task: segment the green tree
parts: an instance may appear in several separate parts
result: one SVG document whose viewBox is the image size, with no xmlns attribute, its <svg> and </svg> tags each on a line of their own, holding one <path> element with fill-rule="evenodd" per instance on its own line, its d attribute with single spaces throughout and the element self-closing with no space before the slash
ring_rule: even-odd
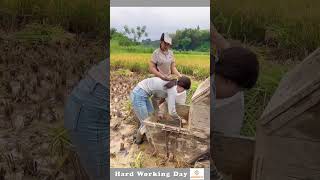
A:
<svg viewBox="0 0 320 180">
<path fill-rule="evenodd" d="M 145 24 L 144 26 L 138 26 L 135 28 L 130 28 L 126 25 L 125 24 L 124 29 L 125 35 L 126 33 L 128 37 L 132 36 L 134 42 L 138 42 L 143 36 L 148 37 L 148 33 L 146 32 L 146 28 Z"/>
<path fill-rule="evenodd" d="M 201 30 L 199 26 L 197 26 L 197 27 L 193 29 L 191 28 L 186 28 L 182 30 L 177 30 L 175 34 L 171 37 L 173 37 L 173 48 L 179 50 L 187 50 L 205 51 L 209 51 L 210 45 L 209 47 L 210 41 L 210 34 L 209 30 Z"/>
<path fill-rule="evenodd" d="M 110 38 L 111 38 L 117 33 L 117 29 L 115 28 L 111 28 L 110 31 Z"/>
</svg>

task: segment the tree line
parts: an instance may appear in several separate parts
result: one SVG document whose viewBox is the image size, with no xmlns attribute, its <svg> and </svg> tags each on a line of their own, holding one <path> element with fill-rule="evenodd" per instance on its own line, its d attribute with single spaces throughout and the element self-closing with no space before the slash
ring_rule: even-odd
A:
<svg viewBox="0 0 320 180">
<path fill-rule="evenodd" d="M 172 37 L 172 44 L 173 42 L 172 49 L 180 51 L 200 51 L 204 52 L 209 51 L 210 47 L 210 34 L 209 30 L 202 30 L 198 27 L 194 28 L 187 28 L 179 30 L 169 35 Z M 159 47 L 159 40 L 152 41 L 149 37 L 148 39 L 147 26 L 138 26 L 135 28 L 131 28 L 126 25 L 123 27 L 124 31 L 122 33 L 115 28 L 111 28 L 110 33 L 110 38 L 118 41 L 120 46 L 126 46 L 143 45 L 152 47 L 156 48 Z"/>
</svg>

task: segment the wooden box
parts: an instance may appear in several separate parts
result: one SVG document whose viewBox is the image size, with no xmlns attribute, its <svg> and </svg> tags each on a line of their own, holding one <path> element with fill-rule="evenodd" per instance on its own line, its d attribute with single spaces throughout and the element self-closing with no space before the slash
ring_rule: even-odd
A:
<svg viewBox="0 0 320 180">
<path fill-rule="evenodd" d="M 257 124 L 256 142 L 255 155 L 252 176 L 252 180 L 296 180 L 301 179 L 316 180 L 320 179 L 320 123 L 320 49 L 318 49 L 309 56 L 299 65 L 291 71 L 281 80 L 280 84 Z"/>
</svg>

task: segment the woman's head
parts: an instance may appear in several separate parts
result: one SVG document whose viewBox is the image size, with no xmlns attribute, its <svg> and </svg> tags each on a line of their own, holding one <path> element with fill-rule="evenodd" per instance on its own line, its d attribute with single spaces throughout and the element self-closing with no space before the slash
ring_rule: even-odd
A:
<svg viewBox="0 0 320 180">
<path fill-rule="evenodd" d="M 217 98 L 226 98 L 232 96 L 243 89 L 249 89 L 253 87 L 256 83 L 258 77 L 259 71 L 259 63 L 256 54 L 248 49 L 241 47 L 233 47 L 226 49 L 222 50 L 219 57 L 219 61 L 215 63 L 216 87 L 216 94 Z"/>
<path fill-rule="evenodd" d="M 162 51 L 166 51 L 170 49 L 172 44 L 172 40 L 169 36 L 168 34 L 162 33 L 160 40 L 160 48 Z"/>
<path fill-rule="evenodd" d="M 191 81 L 189 77 L 183 76 L 181 77 L 177 80 L 172 80 L 170 81 L 166 84 L 165 85 L 166 88 L 169 89 L 176 85 L 177 85 L 177 92 L 180 93 L 184 91 L 185 90 L 186 90 L 190 89 L 191 85 Z"/>
</svg>

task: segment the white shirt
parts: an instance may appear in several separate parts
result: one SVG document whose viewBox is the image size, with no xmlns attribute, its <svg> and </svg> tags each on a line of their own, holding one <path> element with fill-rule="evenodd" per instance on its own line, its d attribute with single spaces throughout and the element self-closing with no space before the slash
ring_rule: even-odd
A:
<svg viewBox="0 0 320 180">
<path fill-rule="evenodd" d="M 176 85 L 171 88 L 168 89 L 164 86 L 170 81 L 165 81 L 158 77 L 151 77 L 153 78 L 148 78 L 138 83 L 138 86 L 144 90 L 150 95 L 148 96 L 152 96 L 152 95 L 156 97 L 166 98 L 167 99 L 168 109 L 169 114 L 175 118 L 180 118 L 177 113 L 176 110 L 175 104 L 176 102 L 176 98 L 178 94 Z"/>
</svg>

